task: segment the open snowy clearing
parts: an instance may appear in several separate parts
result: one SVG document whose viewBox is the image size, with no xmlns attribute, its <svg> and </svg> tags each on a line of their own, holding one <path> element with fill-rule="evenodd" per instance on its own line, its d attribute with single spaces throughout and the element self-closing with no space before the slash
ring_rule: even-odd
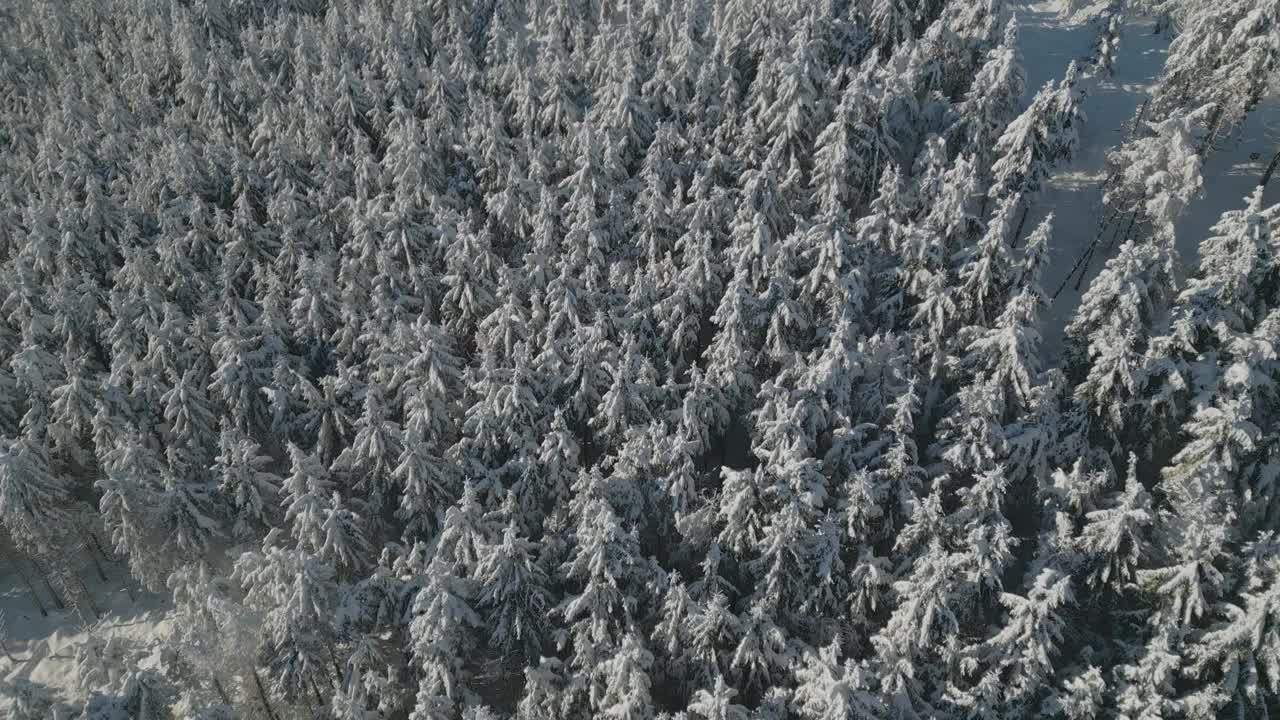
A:
<svg viewBox="0 0 1280 720">
<path fill-rule="evenodd" d="M 92 566 L 83 568 L 82 576 L 102 614 L 100 618 L 84 618 L 74 609 L 57 609 L 51 596 L 36 577 L 32 579 L 39 602 L 44 605 L 47 615 L 42 615 L 29 588 L 11 562 L 0 564 L 0 608 L 5 620 L 2 639 L 12 658 L 0 657 L 0 687 L 10 687 L 14 681 L 23 679 L 51 689 L 63 700 L 69 700 L 78 689 L 77 650 L 92 638 L 104 644 L 114 639 L 114 647 L 140 658 L 140 667 L 155 667 L 159 662 L 159 649 L 173 627 L 172 603 L 166 596 L 124 587 L 122 577 L 124 569 L 117 566 L 107 566 L 108 580 L 103 581 Z M 0 713 L 13 701 L 0 690 Z"/>
<path fill-rule="evenodd" d="M 1076 266 L 1098 232 L 1101 217 L 1101 193 L 1107 153 L 1129 138 L 1134 117 L 1148 96 L 1147 91 L 1163 70 L 1169 38 L 1166 34 L 1155 34 L 1152 21 L 1142 20 L 1126 24 L 1113 77 L 1095 75 L 1084 80 L 1086 124 L 1080 133 L 1080 147 L 1074 159 L 1056 170 L 1046 191 L 1037 200 L 1032 217 L 1037 221 L 1052 211 L 1057 219 L 1043 286 L 1051 293 L 1061 289 L 1045 318 L 1046 355 L 1051 359 L 1060 353 L 1063 328 L 1072 316 L 1088 284 L 1118 245 L 1110 232 L 1082 272 Z M 1272 156 L 1280 149 L 1280 103 L 1273 97 L 1249 115 L 1242 127 L 1218 145 L 1203 166 L 1205 189 L 1178 221 L 1178 248 L 1187 266 L 1195 263 L 1199 242 L 1224 211 L 1241 208 L 1245 197 L 1252 193 Z M 1087 11 L 1064 17 L 1058 2 L 1029 3 L 1018 13 L 1027 74 L 1026 101 L 1047 82 L 1056 81 L 1070 62 L 1088 57 L 1097 31 L 1079 18 Z M 1268 186 L 1263 204 L 1280 202 L 1280 183 L 1274 182 Z"/>
</svg>

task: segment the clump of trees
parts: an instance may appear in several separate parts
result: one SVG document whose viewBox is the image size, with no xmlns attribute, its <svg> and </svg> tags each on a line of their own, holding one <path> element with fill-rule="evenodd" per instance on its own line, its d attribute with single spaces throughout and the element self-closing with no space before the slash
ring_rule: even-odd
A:
<svg viewBox="0 0 1280 720">
<path fill-rule="evenodd" d="M 1058 219 L 1035 210 L 1051 172 L 1077 151 L 1084 77 L 1074 64 L 1026 101 L 1016 18 L 1002 0 L 873 0 L 869 2 L 300 0 L 288 3 L 37 0 L 0 21 L 0 523 L 36 597 L 97 613 L 77 570 L 90 558 L 172 598 L 181 617 L 158 668 L 102 644 L 81 652 L 83 696 L 63 708 L 89 718 L 412 718 L 1070 718 L 1262 716 L 1276 707 L 1276 409 L 1280 212 L 1256 193 L 1218 221 L 1189 270 L 1175 252 L 1176 220 L 1201 187 L 1201 157 L 1257 104 L 1276 61 L 1280 5 L 1254 2 L 1179 3 L 1180 35 L 1139 132 L 1114 152 L 1104 205 L 1125 231 L 1070 322 L 1061 368 L 1042 349 L 1047 254 Z M 54 699 L 24 684 L 16 717 L 47 717 Z"/>
</svg>

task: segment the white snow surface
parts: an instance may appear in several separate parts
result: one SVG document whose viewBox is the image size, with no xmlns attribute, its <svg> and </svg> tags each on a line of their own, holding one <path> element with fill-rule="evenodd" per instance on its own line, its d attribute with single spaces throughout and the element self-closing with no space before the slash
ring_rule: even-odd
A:
<svg viewBox="0 0 1280 720">
<path fill-rule="evenodd" d="M 107 567 L 109 579 L 103 582 L 91 565 L 82 574 L 102 612 L 102 618 L 85 620 L 75 610 L 56 610 L 36 581 L 50 615 L 42 618 L 11 560 L 0 566 L 0 609 L 5 613 L 4 643 L 16 662 L 0 656 L 0 686 L 22 678 L 45 686 L 63 701 L 85 694 L 77 685 L 75 649 L 91 637 L 124 639 L 134 650 L 148 653 L 143 668 L 159 663 L 159 648 L 175 623 L 170 599 L 132 587 L 133 599 L 124 587 L 124 567 Z M 1028 228 L 1053 211 L 1056 221 L 1044 285 L 1050 293 L 1058 289 L 1097 233 L 1101 219 L 1100 202 L 1106 152 L 1126 139 L 1132 120 L 1161 71 L 1170 37 L 1155 34 L 1150 21 L 1135 18 L 1126 25 L 1113 77 L 1098 75 L 1084 77 L 1086 123 L 1080 132 L 1080 147 L 1074 162 L 1059 168 L 1033 208 Z M 1250 113 L 1245 123 L 1216 147 L 1204 164 L 1205 189 L 1178 223 L 1178 247 L 1188 268 L 1194 265 L 1198 244 L 1223 211 L 1242 206 L 1244 198 L 1252 192 L 1271 157 L 1280 149 L 1280 101 L 1274 96 Z M 1082 61 L 1089 55 L 1096 31 L 1085 20 L 1089 8 L 1065 12 L 1071 0 L 1048 0 L 1017 4 L 1027 81 L 1027 100 L 1047 82 L 1059 80 L 1071 60 Z M 1051 362 L 1060 352 L 1062 331 L 1091 280 L 1116 248 L 1107 238 L 1097 247 L 1077 291 L 1075 275 L 1051 305 L 1045 328 L 1046 349 Z M 1269 186 L 1265 203 L 1280 203 L 1280 180 Z M 0 690 L 0 713 L 13 702 Z"/>
<path fill-rule="evenodd" d="M 1128 139 L 1133 120 L 1162 71 L 1171 35 L 1153 33 L 1153 22 L 1135 17 L 1124 28 L 1113 77 L 1094 75 L 1082 79 L 1086 123 L 1080 131 L 1080 146 L 1074 161 L 1058 168 L 1046 189 L 1036 201 L 1027 226 L 1032 227 L 1050 211 L 1055 214 L 1055 228 L 1044 278 L 1045 289 L 1052 294 L 1060 287 L 1097 234 L 1103 218 L 1101 200 L 1107 152 Z M 1254 109 L 1241 127 L 1221 140 L 1207 157 L 1202 169 L 1205 190 L 1180 218 L 1177 227 L 1177 244 L 1186 268 L 1194 268 L 1199 244 L 1224 211 L 1242 207 L 1280 146 L 1280 99 L 1273 96 Z M 1083 19 L 1089 15 L 1087 7 L 1068 14 L 1062 10 L 1070 0 L 1049 0 L 1024 4 L 1017 10 L 1027 78 L 1026 103 L 1047 82 L 1058 81 L 1072 60 L 1082 61 L 1089 56 L 1097 32 Z M 1064 326 L 1069 322 L 1089 282 L 1118 247 L 1109 231 L 1086 266 L 1082 284 L 1078 270 L 1049 308 L 1044 330 L 1046 357 L 1052 362 L 1060 353 Z M 1264 205 L 1280 202 L 1280 182 L 1272 182 L 1265 193 Z"/>
<path fill-rule="evenodd" d="M 76 669 L 76 649 L 92 636 L 104 641 L 113 638 L 130 650 L 145 655 L 139 666 L 155 668 L 159 661 L 159 648 L 170 632 L 174 621 L 171 602 L 166 596 L 142 591 L 132 582 L 125 587 L 127 571 L 122 565 L 105 565 L 107 580 L 103 581 L 92 564 L 82 568 L 81 576 L 103 614 L 97 619 L 88 611 L 85 617 L 73 609 L 57 610 L 50 595 L 37 576 L 30 579 L 49 615 L 42 616 L 28 586 L 24 583 L 11 557 L 0 563 L 0 609 L 4 614 L 3 641 L 14 662 L 0 654 L 0 717 L 6 713 L 12 700 L 4 688 L 14 681 L 24 679 L 45 687 L 61 702 L 83 697 L 86 690 L 79 687 Z"/>
</svg>

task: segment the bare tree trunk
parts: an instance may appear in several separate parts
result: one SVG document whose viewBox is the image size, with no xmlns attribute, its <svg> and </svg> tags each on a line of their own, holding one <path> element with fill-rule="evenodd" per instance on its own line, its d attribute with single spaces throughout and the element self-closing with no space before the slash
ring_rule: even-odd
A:
<svg viewBox="0 0 1280 720">
<path fill-rule="evenodd" d="M 97 556 L 90 548 L 88 554 L 90 556 L 97 572 L 100 578 L 104 582 L 108 580 L 108 577 L 103 566 Z"/>
<path fill-rule="evenodd" d="M 1079 291 L 1086 276 L 1088 267 L 1091 261 L 1091 259 L 1096 249 L 1096 244 L 1089 247 L 1084 257 L 1083 265 L 1074 287 L 1074 290 Z"/>
<path fill-rule="evenodd" d="M 100 578 L 104 582 L 108 580 L 105 570 L 97 555 L 94 551 L 101 553 L 101 548 L 92 532 L 85 533 L 93 538 L 91 544 L 86 545 L 87 553 L 90 557 Z"/>
<path fill-rule="evenodd" d="M 1091 261 L 1102 238 L 1105 234 L 1105 227 L 1087 248 L 1084 254 L 1077 262 L 1062 284 L 1052 297 L 1056 298 L 1070 281 L 1078 269 L 1080 274 L 1074 286 L 1075 290 L 1079 291 L 1087 274 Z M 1136 222 L 1137 210 L 1131 212 L 1128 225 L 1124 233 L 1125 241 L 1129 237 Z M 1115 246 L 1120 235 L 1118 231 L 1107 248 L 1108 251 Z M 1113 213 L 1112 218 L 1114 218 L 1117 213 Z M 1109 226 L 1111 220 L 1106 222 Z"/>
<path fill-rule="evenodd" d="M 32 563 L 47 589 L 51 595 L 54 602 L 58 609 L 66 609 L 65 603 L 52 584 L 47 573 L 37 559 L 33 557 Z"/>
<path fill-rule="evenodd" d="M 1144 100 L 1135 117 L 1129 135 L 1131 140 L 1136 137 L 1139 127 L 1143 121 L 1145 115 L 1150 103 L 1150 99 L 1149 97 Z"/>
<path fill-rule="evenodd" d="M 50 579 L 62 595 L 87 623 L 89 619 L 84 615 L 83 610 L 86 606 L 90 609 L 96 619 L 100 619 L 102 614 L 79 574 L 71 569 L 64 563 L 55 558 L 56 565 L 51 569 Z"/>
<path fill-rule="evenodd" d="M 253 668 L 252 671 L 256 687 L 262 703 L 270 720 L 279 720 L 272 707 L 268 699 L 256 668 Z"/>
<path fill-rule="evenodd" d="M 104 560 L 110 564 L 116 564 L 122 562 L 114 554 L 107 551 L 95 532 L 90 532 L 89 535 L 94 546 Z M 136 603 L 136 598 L 130 585 L 132 577 L 127 567 L 125 567 L 122 574 L 123 578 L 122 586 L 132 603 Z"/>
<path fill-rule="evenodd" d="M 1215 138 L 1224 114 L 1223 107 L 1220 105 L 1215 108 L 1208 124 L 1205 138 L 1197 153 L 1202 158 L 1206 156 Z"/>
<path fill-rule="evenodd" d="M 16 660 L 9 651 L 7 646 L 4 641 L 4 638 L 8 631 L 4 612 L 0 610 L 0 652 L 12 663 L 16 664 Z"/>
<path fill-rule="evenodd" d="M 1259 187 L 1264 187 L 1268 185 L 1278 167 L 1280 167 L 1280 151 L 1278 151 L 1270 163 L 1267 169 L 1259 181 Z"/>
<path fill-rule="evenodd" d="M 26 571 L 23 569 L 19 558 L 15 560 L 15 566 L 18 570 L 20 576 L 28 588 L 32 598 L 33 602 L 39 611 L 42 617 L 47 617 L 48 613 L 46 608 L 40 599 Z"/>
<path fill-rule="evenodd" d="M 1080 270 L 1082 279 L 1087 271 L 1086 264 L 1091 258 L 1097 246 L 1101 242 L 1106 229 L 1100 231 L 1090 243 L 1063 279 L 1061 283 L 1050 298 L 1056 300 L 1065 289 L 1071 282 L 1072 277 Z"/>
<path fill-rule="evenodd" d="M 1030 202 L 1024 198 L 1023 200 L 1024 208 L 1018 225 L 1012 238 L 1010 247 L 1014 248 L 1017 247 L 1029 215 L 1030 206 Z"/>
<path fill-rule="evenodd" d="M 1136 224 L 1137 215 L 1137 211 L 1135 210 L 1130 217 L 1129 223 L 1122 238 L 1120 238 L 1119 244 L 1122 245 L 1129 240 Z M 1115 247 L 1117 243 L 1113 240 L 1112 244 L 1107 248 Z"/>
<path fill-rule="evenodd" d="M 102 557 L 109 563 L 116 562 L 116 558 L 112 554 L 107 552 L 97 536 L 96 532 L 90 531 L 89 536 L 94 546 Z"/>
<path fill-rule="evenodd" d="M 212 678 L 213 684 L 217 693 L 225 705 L 231 707 L 232 703 L 224 687 L 216 674 Z"/>
<path fill-rule="evenodd" d="M 74 576 L 80 590 L 89 606 L 97 618 L 101 618 L 102 614 L 96 603 L 92 597 L 92 595 L 80 576 L 78 574 Z"/>
<path fill-rule="evenodd" d="M 1120 211 L 1113 208 L 1106 218 L 1100 222 L 1096 236 L 1097 240 L 1104 236 L 1111 225 L 1119 215 Z"/>
</svg>

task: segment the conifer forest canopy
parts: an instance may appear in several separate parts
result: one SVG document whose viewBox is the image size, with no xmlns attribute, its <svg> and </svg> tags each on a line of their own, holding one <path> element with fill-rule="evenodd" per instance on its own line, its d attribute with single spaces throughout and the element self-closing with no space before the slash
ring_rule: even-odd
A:
<svg viewBox="0 0 1280 720">
<path fill-rule="evenodd" d="M 0 4 L 0 566 L 1 695 L 13 720 L 926 720 L 1269 718 L 1280 708 L 1280 208 L 1265 201 L 1277 162 L 1201 236 L 1183 238 L 1179 220 L 1213 179 L 1203 169 L 1280 86 L 1280 0 L 1101 0 L 1085 10 L 1094 48 L 1030 88 L 1020 37 L 1023 0 L 28 0 Z M 1170 38 L 1145 102 L 1107 149 L 1094 218 L 1054 212 L 1047 188 L 1080 151 L 1086 89 L 1108 77 L 1134 23 Z M 107 588 L 167 619 L 149 644 L 101 636 Z M 39 622 L 84 637 L 66 656 L 66 683 L 21 671 Z M 1065 281 L 1045 279 L 1056 226 L 1097 224 Z M 1047 310 L 1069 284 L 1083 294 L 1066 321 L 1051 329 Z"/>
</svg>

